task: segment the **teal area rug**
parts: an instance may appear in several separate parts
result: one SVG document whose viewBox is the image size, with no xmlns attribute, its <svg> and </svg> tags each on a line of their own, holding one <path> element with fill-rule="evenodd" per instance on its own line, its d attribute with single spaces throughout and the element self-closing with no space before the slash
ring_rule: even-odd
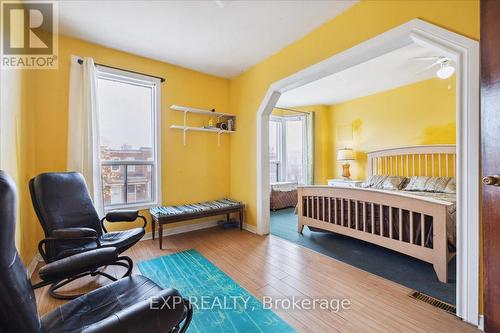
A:
<svg viewBox="0 0 500 333">
<path fill-rule="evenodd" d="M 295 332 L 292 328 L 271 310 L 264 308 L 263 304 L 214 265 L 196 250 L 189 250 L 137 263 L 139 268 L 143 275 L 149 278 L 164 288 L 170 287 L 179 290 L 182 295 L 190 300 L 193 305 L 193 320 L 188 330 L 191 333 L 198 332 L 202 333 L 221 332 L 255 333 L 260 332 L 264 333 Z"/>
</svg>

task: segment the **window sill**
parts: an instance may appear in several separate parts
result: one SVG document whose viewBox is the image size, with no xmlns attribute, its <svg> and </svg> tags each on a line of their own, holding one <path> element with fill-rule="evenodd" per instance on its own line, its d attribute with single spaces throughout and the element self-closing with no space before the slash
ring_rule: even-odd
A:
<svg viewBox="0 0 500 333">
<path fill-rule="evenodd" d="M 133 204 L 117 205 L 109 206 L 104 208 L 104 212 L 106 213 L 117 210 L 129 210 L 127 209 L 134 210 L 145 210 L 150 209 L 150 208 L 159 206 L 160 204 L 156 203 L 143 203 Z"/>
</svg>

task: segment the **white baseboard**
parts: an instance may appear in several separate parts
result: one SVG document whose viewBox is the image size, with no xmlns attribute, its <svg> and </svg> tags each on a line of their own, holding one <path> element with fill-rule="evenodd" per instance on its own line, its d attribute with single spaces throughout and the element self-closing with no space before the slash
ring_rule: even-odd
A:
<svg viewBox="0 0 500 333">
<path fill-rule="evenodd" d="M 255 226 L 253 225 L 248 224 L 244 224 L 243 229 L 244 229 L 252 233 L 257 234 L 257 231 Z"/>
<path fill-rule="evenodd" d="M 479 315 L 479 322 L 478 329 L 481 329 L 479 330 L 484 331 L 484 315 Z"/>
<path fill-rule="evenodd" d="M 40 254 L 36 254 L 31 261 L 27 268 L 28 278 L 31 278 L 37 267 L 38 263 L 43 262 L 43 259 Z"/>
<path fill-rule="evenodd" d="M 214 227 L 218 225 L 218 220 L 213 220 L 215 221 L 209 221 L 190 225 L 178 226 L 179 227 L 170 228 L 166 229 L 165 227 L 163 230 L 163 235 L 166 236 L 184 233 L 192 231 L 204 229 Z M 153 233 L 149 232 L 145 234 L 141 240 L 147 240 L 152 239 L 152 234 Z M 158 236 L 158 231 L 156 231 L 156 236 Z"/>
<path fill-rule="evenodd" d="M 218 219 L 213 221 L 209 221 L 195 224 L 176 227 L 172 228 L 164 229 L 163 233 L 165 237 L 166 236 L 184 233 L 192 231 L 200 230 L 213 227 L 218 226 Z M 256 227 L 248 224 L 244 224 L 243 229 L 256 234 Z M 140 241 L 152 239 L 152 232 L 147 232 Z M 158 231 L 156 231 L 156 236 L 158 236 Z"/>
</svg>

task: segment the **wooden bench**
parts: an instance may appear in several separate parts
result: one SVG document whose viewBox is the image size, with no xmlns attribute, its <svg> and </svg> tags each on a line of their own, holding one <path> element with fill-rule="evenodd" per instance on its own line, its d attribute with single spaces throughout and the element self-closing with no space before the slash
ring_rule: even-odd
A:
<svg viewBox="0 0 500 333">
<path fill-rule="evenodd" d="M 239 213 L 239 218 L 240 230 L 243 230 L 244 204 L 230 199 L 220 199 L 222 200 L 217 200 L 199 203 L 176 206 L 164 206 L 151 208 L 150 211 L 152 219 L 152 238 L 155 239 L 155 235 L 156 223 L 158 227 L 159 246 L 162 250 L 163 229 L 163 225 L 173 223 L 213 216 L 222 215 L 226 215 L 226 219 L 229 223 L 230 215 L 232 213 Z"/>
</svg>

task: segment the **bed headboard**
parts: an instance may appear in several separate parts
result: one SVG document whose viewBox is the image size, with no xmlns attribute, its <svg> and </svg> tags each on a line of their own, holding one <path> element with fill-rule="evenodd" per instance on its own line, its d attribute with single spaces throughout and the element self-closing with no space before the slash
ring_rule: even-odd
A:
<svg viewBox="0 0 500 333">
<path fill-rule="evenodd" d="M 402 176 L 408 177 L 415 176 L 422 176 L 455 177 L 456 169 L 456 145 L 427 145 L 403 147 L 373 151 L 368 153 L 368 175 L 379 175 Z"/>
</svg>

